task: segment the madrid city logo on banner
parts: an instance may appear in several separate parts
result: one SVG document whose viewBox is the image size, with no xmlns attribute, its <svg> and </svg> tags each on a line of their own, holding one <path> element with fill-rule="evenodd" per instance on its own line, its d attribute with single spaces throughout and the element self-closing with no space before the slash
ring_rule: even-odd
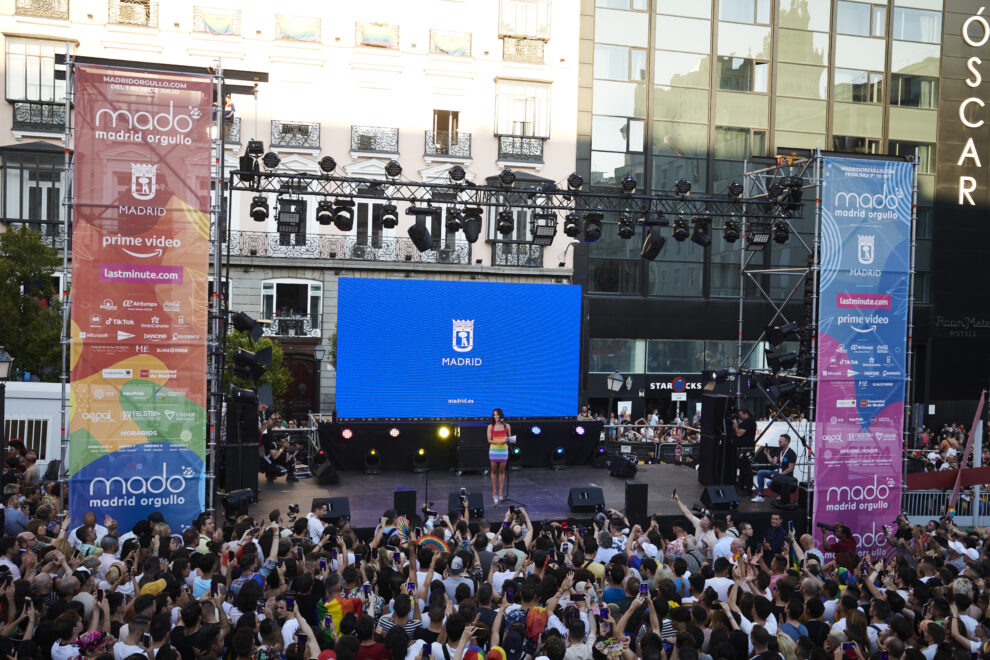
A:
<svg viewBox="0 0 990 660">
<path fill-rule="evenodd" d="M 157 165 L 146 163 L 131 163 L 131 193 L 134 198 L 139 200 L 146 201 L 154 198 L 156 190 L 157 180 Z"/>
<path fill-rule="evenodd" d="M 863 265 L 871 265 L 874 261 L 875 235 L 863 235 L 861 234 L 857 236 L 857 254 L 859 263 Z"/>
<path fill-rule="evenodd" d="M 452 349 L 458 352 L 468 352 L 472 350 L 473 346 L 474 320 L 452 320 Z"/>
</svg>

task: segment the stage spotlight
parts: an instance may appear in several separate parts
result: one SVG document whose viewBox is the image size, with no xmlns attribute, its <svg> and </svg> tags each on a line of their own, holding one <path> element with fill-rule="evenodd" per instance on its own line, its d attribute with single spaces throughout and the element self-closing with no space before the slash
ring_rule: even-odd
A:
<svg viewBox="0 0 990 660">
<path fill-rule="evenodd" d="M 779 244 L 784 244 L 789 240 L 790 230 L 788 223 L 783 220 L 778 220 L 773 222 L 772 233 L 773 240 Z"/>
<path fill-rule="evenodd" d="M 247 332 L 252 342 L 258 341 L 263 334 L 264 325 L 270 321 L 258 321 L 240 310 L 232 318 L 232 322 L 235 330 L 240 331 Z"/>
<path fill-rule="evenodd" d="M 750 221 L 747 229 L 746 238 L 747 244 L 746 251 L 762 251 L 768 243 L 771 237 L 770 224 L 762 221 Z"/>
<path fill-rule="evenodd" d="M 394 179 L 398 178 L 402 174 L 402 169 L 401 165 L 397 161 L 393 159 L 388 162 L 385 166 L 384 170 L 387 177 Z"/>
<path fill-rule="evenodd" d="M 498 232 L 503 235 L 507 235 L 512 233 L 514 229 L 514 218 L 511 210 L 506 209 L 498 212 L 496 218 L 496 227 Z"/>
<path fill-rule="evenodd" d="M 418 216 L 414 224 L 409 227 L 407 232 L 414 245 L 419 252 L 424 252 L 433 248 L 433 243 L 432 238 L 426 224 L 426 216 Z"/>
<path fill-rule="evenodd" d="M 742 183 L 738 180 L 734 180 L 729 184 L 728 189 L 728 194 L 732 197 L 737 199 L 741 197 L 744 192 L 744 187 Z"/>
<path fill-rule="evenodd" d="M 587 429 L 583 424 L 578 424 L 574 426 L 573 433 L 577 436 L 581 436 L 585 435 Z"/>
<path fill-rule="evenodd" d="M 330 156 L 324 156 L 318 163 L 321 170 L 326 173 L 330 173 L 334 171 L 336 167 L 336 163 L 335 159 Z"/>
<path fill-rule="evenodd" d="M 506 168 L 498 175 L 499 181 L 502 186 L 507 188 L 512 187 L 516 179 L 516 174 L 510 169 Z"/>
<path fill-rule="evenodd" d="M 354 210 L 355 204 L 354 200 L 345 198 L 339 198 L 334 201 L 333 222 L 337 229 L 343 232 L 349 232 L 353 227 Z"/>
<path fill-rule="evenodd" d="M 533 218 L 531 222 L 531 226 L 532 244 L 545 247 L 552 245 L 557 229 L 557 225 L 556 214 L 552 212 L 538 212 L 533 214 Z"/>
<path fill-rule="evenodd" d="M 515 471 L 521 469 L 522 457 L 521 448 L 517 445 L 510 445 L 508 460 L 507 469 Z"/>
<path fill-rule="evenodd" d="M 234 402 L 249 404 L 258 404 L 258 396 L 255 391 L 245 388 L 231 387 L 231 390 L 229 399 Z"/>
<path fill-rule="evenodd" d="M 396 438 L 400 436 L 400 429 L 397 427 L 391 427 L 388 431 L 388 435 L 392 438 Z"/>
<path fill-rule="evenodd" d="M 765 358 L 769 367 L 774 373 L 792 368 L 797 364 L 798 354 L 794 352 L 779 353 L 775 351 L 769 350 L 765 352 Z"/>
<path fill-rule="evenodd" d="M 448 232 L 458 232 L 462 227 L 462 214 L 460 210 L 455 208 L 450 208 L 447 210 L 445 226 Z"/>
<path fill-rule="evenodd" d="M 578 236 L 581 232 L 579 222 L 579 217 L 577 213 L 572 212 L 565 215 L 563 230 L 566 236 L 573 238 Z"/>
<path fill-rule="evenodd" d="M 774 180 L 768 188 L 768 197 L 773 201 L 778 202 L 782 201 L 786 191 L 785 186 L 779 181 Z"/>
<path fill-rule="evenodd" d="M 351 440 L 354 436 L 354 432 L 350 427 L 345 427 L 341 429 L 341 438 L 345 440 Z"/>
<path fill-rule="evenodd" d="M 459 182 L 464 180 L 466 176 L 466 170 L 462 166 L 458 165 L 454 165 L 448 170 L 448 175 L 452 181 Z"/>
<path fill-rule="evenodd" d="M 636 232 L 636 225 L 632 218 L 628 216 L 621 216 L 618 222 L 618 234 L 621 239 L 627 240 L 632 238 Z"/>
<path fill-rule="evenodd" d="M 800 341 L 800 327 L 798 323 L 794 322 L 790 322 L 786 324 L 777 326 L 768 326 L 764 331 L 765 339 L 769 345 L 776 348 L 783 344 L 786 341 Z"/>
<path fill-rule="evenodd" d="M 551 455 L 550 467 L 555 470 L 559 470 L 565 465 L 566 459 L 564 447 L 560 446 L 556 446 Z"/>
<path fill-rule="evenodd" d="M 280 164 L 280 158 L 275 152 L 271 152 L 266 153 L 262 159 L 264 166 L 268 169 L 276 169 Z"/>
<path fill-rule="evenodd" d="M 600 239 L 602 234 L 602 223 L 603 215 L 599 212 L 592 211 L 584 213 L 584 223 L 583 230 L 585 242 L 591 243 Z"/>
<path fill-rule="evenodd" d="M 675 189 L 678 194 L 683 195 L 687 195 L 690 193 L 692 185 L 690 181 L 684 178 L 680 178 L 675 184 Z"/>
<path fill-rule="evenodd" d="M 659 255 L 665 245 L 665 238 L 660 235 L 659 229 L 655 227 L 651 227 L 648 231 L 643 243 L 641 250 L 641 258 L 652 261 Z"/>
<path fill-rule="evenodd" d="M 708 220 L 701 218 L 696 218 L 693 220 L 694 228 L 691 237 L 692 242 L 702 247 L 706 247 L 711 244 L 712 239 L 711 237 Z"/>
<path fill-rule="evenodd" d="M 794 211 L 800 208 L 803 196 L 803 187 L 804 183 L 803 178 L 795 176 L 781 178 L 781 184 L 786 188 L 785 196 L 788 207 Z"/>
<path fill-rule="evenodd" d="M 629 195 L 633 194 L 636 190 L 637 186 L 637 182 L 635 178 L 631 175 L 627 173 L 622 179 L 620 183 L 620 187 L 623 193 Z"/>
<path fill-rule="evenodd" d="M 252 140 L 247 141 L 246 154 L 254 158 L 261 158 L 264 154 L 264 146 L 262 140 Z"/>
<path fill-rule="evenodd" d="M 398 223 L 398 210 L 396 205 L 390 202 L 382 206 L 381 215 L 381 219 L 382 227 L 386 229 L 394 229 Z"/>
<path fill-rule="evenodd" d="M 542 432 L 542 428 L 538 425 L 533 425 L 530 427 L 530 431 L 531 435 L 536 436 L 540 435 Z"/>
<path fill-rule="evenodd" d="M 685 241 L 689 236 L 691 232 L 689 223 L 687 219 L 679 215 L 673 222 L 672 234 L 673 238 L 679 242 Z"/>
<path fill-rule="evenodd" d="M 424 473 L 428 471 L 428 455 L 424 448 L 420 447 L 414 455 L 413 460 L 413 473 Z"/>
<path fill-rule="evenodd" d="M 482 225 L 482 220 L 483 210 L 479 207 L 465 207 L 463 211 L 464 219 L 462 228 L 464 233 L 465 239 L 470 243 L 475 243 L 479 238 Z"/>
<path fill-rule="evenodd" d="M 320 225 L 327 226 L 332 224 L 334 215 L 333 204 L 328 200 L 321 200 L 317 203 L 316 218 Z"/>
<path fill-rule="evenodd" d="M 249 209 L 250 217 L 257 222 L 263 222 L 267 220 L 269 216 L 269 206 L 267 197 L 260 195 L 252 197 Z"/>
<path fill-rule="evenodd" d="M 596 444 L 592 459 L 592 466 L 595 468 L 603 468 L 608 466 L 608 458 L 605 445 L 600 442 Z"/>
<path fill-rule="evenodd" d="M 370 475 L 375 475 L 379 473 L 380 467 L 380 458 L 376 449 L 372 448 L 366 453 L 364 460 L 364 473 Z"/>
<path fill-rule="evenodd" d="M 449 438 L 451 434 L 451 428 L 445 425 L 438 428 L 437 433 L 438 437 L 445 440 Z"/>
<path fill-rule="evenodd" d="M 569 190 L 575 191 L 580 189 L 583 185 L 583 178 L 578 172 L 573 172 L 567 179 L 567 185 Z"/>
<path fill-rule="evenodd" d="M 268 346 L 254 353 L 243 349 L 236 349 L 232 355 L 232 359 L 234 363 L 233 371 L 235 375 L 241 378 L 255 382 L 263 376 L 267 367 L 272 365 L 272 347 Z"/>
<path fill-rule="evenodd" d="M 739 222 L 733 218 L 726 218 L 723 225 L 723 239 L 728 243 L 733 243 L 739 239 L 741 233 Z"/>
</svg>

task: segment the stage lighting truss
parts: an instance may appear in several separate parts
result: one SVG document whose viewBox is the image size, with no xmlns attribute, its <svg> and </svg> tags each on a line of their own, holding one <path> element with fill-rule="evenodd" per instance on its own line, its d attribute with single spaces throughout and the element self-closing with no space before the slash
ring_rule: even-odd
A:
<svg viewBox="0 0 990 660">
<path fill-rule="evenodd" d="M 548 246 L 552 244 L 556 234 L 557 228 L 557 221 L 556 214 L 552 212 L 533 213 L 533 217 L 531 224 L 532 244 L 542 246 Z"/>
</svg>

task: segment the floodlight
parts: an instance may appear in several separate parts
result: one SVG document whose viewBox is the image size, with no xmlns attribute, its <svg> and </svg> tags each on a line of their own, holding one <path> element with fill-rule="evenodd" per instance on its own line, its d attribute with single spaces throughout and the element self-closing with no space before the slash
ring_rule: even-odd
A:
<svg viewBox="0 0 990 660">
<path fill-rule="evenodd" d="M 250 205 L 249 212 L 252 219 L 257 222 L 263 222 L 267 220 L 269 216 L 269 206 L 267 198 L 263 195 L 253 196 Z"/>
<path fill-rule="evenodd" d="M 734 198 L 738 198 L 742 196 L 744 192 L 744 187 L 742 183 L 738 180 L 734 180 L 729 184 L 728 189 L 728 194 Z"/>
<path fill-rule="evenodd" d="M 762 251 L 769 242 L 770 238 L 770 224 L 764 221 L 751 221 L 748 226 L 746 231 L 747 251 Z"/>
<path fill-rule="evenodd" d="M 380 458 L 376 449 L 372 448 L 366 453 L 364 461 L 364 474 L 374 475 L 378 474 L 380 469 Z"/>
<path fill-rule="evenodd" d="M 381 219 L 382 227 L 386 229 L 394 229 L 398 223 L 398 214 L 397 205 L 390 203 L 383 205 L 381 212 Z"/>
<path fill-rule="evenodd" d="M 765 358 L 770 369 L 775 373 L 784 370 L 792 368 L 797 364 L 798 354 L 794 352 L 780 353 L 771 350 L 765 351 Z"/>
<path fill-rule="evenodd" d="M 533 425 L 530 427 L 530 431 L 531 435 L 536 436 L 540 435 L 542 432 L 542 428 L 538 425 Z"/>
<path fill-rule="evenodd" d="M 399 437 L 400 433 L 401 433 L 399 427 L 392 427 L 388 430 L 388 434 L 390 438 L 395 438 Z"/>
<path fill-rule="evenodd" d="M 330 173 L 334 171 L 336 167 L 336 163 L 335 159 L 330 156 L 326 156 L 321 158 L 318 164 L 321 170 L 326 173 Z"/>
<path fill-rule="evenodd" d="M 247 141 L 246 154 L 254 158 L 261 158 L 264 154 L 264 145 L 262 141 L 252 139 Z"/>
<path fill-rule="evenodd" d="M 516 179 L 516 175 L 511 169 L 505 168 L 498 176 L 500 184 L 505 188 L 512 187 Z"/>
<path fill-rule="evenodd" d="M 272 365 L 272 347 L 269 346 L 255 353 L 242 349 L 235 350 L 232 356 L 234 364 L 233 371 L 235 375 L 244 379 L 254 382 L 260 379 L 264 375 L 266 367 Z"/>
<path fill-rule="evenodd" d="M 414 455 L 413 458 L 413 467 L 412 469 L 414 473 L 424 473 L 428 471 L 428 454 L 424 448 L 420 447 Z"/>
<path fill-rule="evenodd" d="M 479 207 L 465 207 L 463 210 L 464 219 L 462 225 L 465 238 L 469 243 L 474 243 L 479 239 L 482 225 L 482 220 L 483 210 Z"/>
<path fill-rule="evenodd" d="M 620 183 L 620 187 L 623 193 L 630 195 L 634 193 L 637 187 L 637 182 L 635 178 L 631 175 L 627 173 L 622 179 Z"/>
<path fill-rule="evenodd" d="M 584 182 L 582 176 L 576 172 L 573 172 L 567 179 L 567 183 L 568 189 L 574 191 L 578 190 L 582 187 Z"/>
<path fill-rule="evenodd" d="M 778 220 L 773 222 L 772 233 L 773 240 L 779 244 L 784 244 L 789 240 L 790 230 L 788 223 L 783 220 Z"/>
<path fill-rule="evenodd" d="M 348 427 L 341 428 L 341 438 L 345 440 L 349 440 L 354 437 L 354 433 L 352 429 Z"/>
<path fill-rule="evenodd" d="M 551 455 L 550 465 L 551 469 L 558 470 L 565 466 L 566 458 L 564 447 L 560 446 L 556 446 Z"/>
<path fill-rule="evenodd" d="M 448 170 L 448 175 L 452 181 L 459 182 L 464 180 L 466 176 L 466 170 L 462 166 L 458 165 L 454 165 Z"/>
<path fill-rule="evenodd" d="M 232 322 L 235 330 L 247 332 L 253 343 L 262 337 L 263 331 L 264 323 L 256 320 L 242 311 L 240 311 L 232 316 Z"/>
<path fill-rule="evenodd" d="M 462 228 L 462 215 L 460 210 L 452 207 L 447 210 L 447 216 L 445 224 L 447 231 L 452 232 L 456 232 Z"/>
<path fill-rule="evenodd" d="M 415 223 L 408 228 L 408 235 L 419 252 L 424 252 L 433 248 L 433 242 L 429 230 L 426 225 L 426 216 L 419 214 L 416 218 Z"/>
<path fill-rule="evenodd" d="M 532 223 L 532 244 L 542 246 L 548 246 L 552 244 L 556 234 L 557 229 L 556 214 L 552 212 L 547 213 L 534 213 Z"/>
<path fill-rule="evenodd" d="M 385 166 L 385 172 L 386 176 L 393 179 L 397 178 L 401 175 L 402 171 L 402 167 L 397 161 L 393 159 L 388 162 Z"/>
<path fill-rule="evenodd" d="M 690 193 L 692 185 L 690 181 L 684 178 L 680 178 L 675 184 L 675 189 L 678 194 L 682 195 L 686 195 Z"/>
<path fill-rule="evenodd" d="M 783 325 L 773 326 L 767 327 L 764 331 L 765 340 L 773 347 L 778 347 L 786 341 L 798 341 L 800 338 L 800 325 L 795 322 L 790 322 Z"/>
<path fill-rule="evenodd" d="M 507 469 L 515 471 L 520 470 L 522 466 L 522 455 L 521 448 L 516 444 L 511 444 L 509 450 Z"/>
<path fill-rule="evenodd" d="M 448 439 L 451 434 L 451 427 L 445 425 L 438 428 L 437 434 L 440 439 Z"/>
<path fill-rule="evenodd" d="M 636 234 L 636 225 L 630 216 L 621 216 L 618 222 L 618 234 L 620 238 L 625 240 L 630 239 Z"/>
<path fill-rule="evenodd" d="M 262 161 L 264 165 L 267 169 L 276 169 L 280 164 L 281 160 L 277 153 L 270 151 L 263 156 Z"/>
</svg>

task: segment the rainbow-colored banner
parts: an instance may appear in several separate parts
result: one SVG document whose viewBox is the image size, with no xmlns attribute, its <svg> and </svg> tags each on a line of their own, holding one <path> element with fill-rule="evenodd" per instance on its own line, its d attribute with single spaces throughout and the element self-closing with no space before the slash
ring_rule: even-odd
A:
<svg viewBox="0 0 990 660">
<path fill-rule="evenodd" d="M 398 26 L 376 23 L 358 23 L 357 28 L 358 35 L 357 37 L 358 45 L 385 48 L 398 48 Z"/>
<path fill-rule="evenodd" d="M 321 22 L 319 18 L 311 17 L 284 15 L 276 15 L 276 38 L 307 42 L 321 42 Z"/>
<path fill-rule="evenodd" d="M 239 33 L 239 27 L 240 11 L 236 10 L 207 8 L 197 7 L 195 14 L 195 20 L 194 31 L 217 35 L 235 35 Z"/>
<path fill-rule="evenodd" d="M 470 56 L 471 52 L 471 34 L 467 33 L 437 30 L 431 30 L 431 52 L 457 56 Z"/>
<path fill-rule="evenodd" d="M 73 230 L 73 274 L 69 442 L 70 514 L 75 521 L 91 510 L 100 521 L 108 513 L 126 530 L 153 511 L 162 511 L 173 530 L 187 527 L 204 508 L 207 301 L 208 281 L 212 81 L 210 77 L 80 66 L 75 70 L 76 112 Z"/>
</svg>

